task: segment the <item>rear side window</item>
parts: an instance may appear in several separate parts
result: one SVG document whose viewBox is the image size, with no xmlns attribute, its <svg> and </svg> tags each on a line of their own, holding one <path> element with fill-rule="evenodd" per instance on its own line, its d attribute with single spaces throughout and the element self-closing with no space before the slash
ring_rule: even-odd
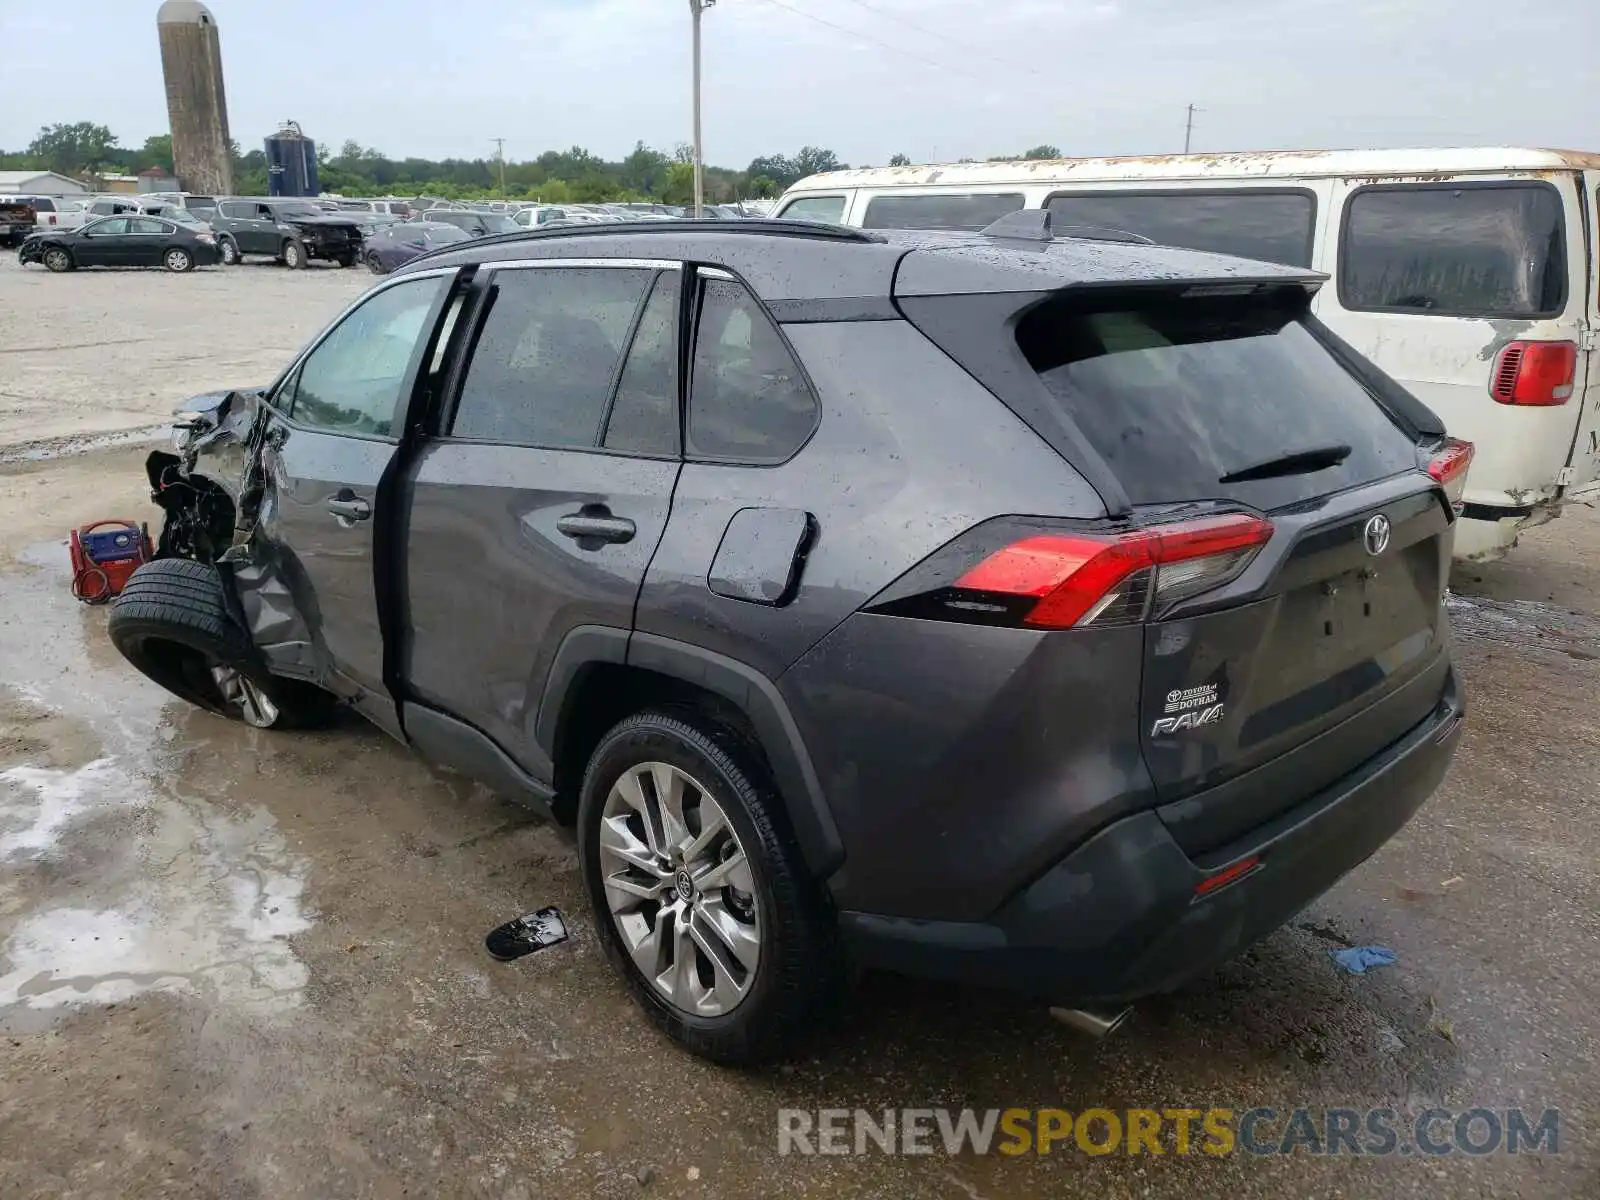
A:
<svg viewBox="0 0 1600 1200">
<path fill-rule="evenodd" d="M 607 449 L 653 456 L 676 456 L 679 448 L 677 298 L 682 282 L 678 271 L 660 273 L 638 324 L 611 409 L 603 442 Z"/>
<path fill-rule="evenodd" d="M 809 439 L 818 419 L 816 400 L 776 327 L 743 285 L 732 279 L 704 276 L 701 287 L 688 419 L 689 449 L 696 457 L 762 463 L 781 462 L 792 455 Z"/>
<path fill-rule="evenodd" d="M 786 206 L 778 216 L 787 219 L 799 219 L 835 223 L 842 221 L 845 205 L 845 196 L 815 196 L 796 199 Z"/>
<path fill-rule="evenodd" d="M 863 222 L 865 228 L 979 231 L 1005 215 L 1024 208 L 1024 196 L 1019 193 L 955 194 L 910 196 L 877 196 L 869 202 Z"/>
<path fill-rule="evenodd" d="M 1107 464 L 1135 505 L 1227 498 L 1268 510 L 1416 467 L 1413 444 L 1358 381 L 1345 370 L 1299 318 L 1298 306 L 1254 299 L 1168 299 L 1093 310 L 1059 301 L 1034 310 L 1018 325 L 1018 344 L 1048 390 Z M 1343 462 L 1319 470 L 1225 483 L 1227 477 L 1297 452 L 1348 446 Z"/>
<path fill-rule="evenodd" d="M 535 268 L 498 272 L 489 295 L 489 308 L 466 373 L 451 432 L 459 438 L 552 448 L 595 447 L 630 328 L 652 278 L 649 270 L 616 268 Z"/>
<path fill-rule="evenodd" d="M 1354 193 L 1347 204 L 1341 239 L 1338 297 L 1346 309 L 1414 312 L 1448 316 L 1525 317 L 1559 314 L 1564 308 L 1567 289 L 1561 196 L 1552 185 L 1533 182 L 1514 184 L 1370 187 Z"/>
<path fill-rule="evenodd" d="M 1094 226 L 1121 230 L 1145 236 L 1160 244 L 1304 267 L 1311 265 L 1316 207 L 1315 196 L 1307 191 L 1252 190 L 1241 192 L 1188 191 L 1180 192 L 1089 193 L 1052 196 L 1047 203 L 1058 231 L 1062 226 Z"/>
</svg>

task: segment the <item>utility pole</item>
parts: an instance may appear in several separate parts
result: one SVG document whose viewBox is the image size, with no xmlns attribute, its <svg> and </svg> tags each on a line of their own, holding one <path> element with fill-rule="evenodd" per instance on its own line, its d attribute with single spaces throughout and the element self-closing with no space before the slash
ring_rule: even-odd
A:
<svg viewBox="0 0 1600 1200">
<path fill-rule="evenodd" d="M 704 160 L 701 115 L 701 19 L 704 12 L 715 4 L 716 0 L 689 0 L 693 26 L 693 215 L 697 220 L 702 216 L 704 199 L 703 186 L 703 164 Z"/>
<path fill-rule="evenodd" d="M 499 187 L 501 200 L 505 199 L 507 194 L 506 189 L 504 147 L 505 138 L 491 138 L 497 145 L 497 155 L 499 167 Z"/>
<path fill-rule="evenodd" d="M 1186 122 L 1184 151 L 1185 155 L 1190 152 L 1192 133 L 1195 113 L 1204 111 L 1192 103 L 1187 106 L 1187 118 Z"/>
</svg>

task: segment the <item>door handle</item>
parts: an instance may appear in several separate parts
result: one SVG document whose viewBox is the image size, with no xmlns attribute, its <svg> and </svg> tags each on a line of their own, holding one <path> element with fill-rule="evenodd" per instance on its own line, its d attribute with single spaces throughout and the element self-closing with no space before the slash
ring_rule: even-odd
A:
<svg viewBox="0 0 1600 1200">
<path fill-rule="evenodd" d="M 590 542 L 605 544 L 623 544 L 632 540 L 636 533 L 635 523 L 629 519 L 613 516 L 604 505 L 586 506 L 580 512 L 565 515 L 557 520 L 557 529 L 560 533 L 581 543 Z M 598 549 L 598 545 L 583 547 Z"/>
<path fill-rule="evenodd" d="M 327 511 L 342 522 L 354 522 L 368 520 L 371 516 L 371 506 L 367 501 L 355 496 L 346 489 L 328 501 Z"/>
</svg>

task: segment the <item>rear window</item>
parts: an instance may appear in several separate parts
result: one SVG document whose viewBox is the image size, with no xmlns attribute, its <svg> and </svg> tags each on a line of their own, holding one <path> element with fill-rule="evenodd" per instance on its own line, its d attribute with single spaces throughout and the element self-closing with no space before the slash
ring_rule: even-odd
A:
<svg viewBox="0 0 1600 1200">
<path fill-rule="evenodd" d="M 1192 190 L 1180 192 L 1101 193 L 1053 196 L 1047 204 L 1057 226 L 1102 226 L 1145 236 L 1160 244 L 1305 267 L 1311 266 L 1316 204 L 1311 192 L 1256 190 L 1224 193 Z"/>
<path fill-rule="evenodd" d="M 1413 447 L 1407 435 L 1315 337 L 1299 316 L 1303 304 L 1214 297 L 1203 299 L 1165 299 L 1119 307 L 1089 309 L 1059 301 L 1034 310 L 1018 325 L 1018 344 L 1048 390 L 1111 469 L 1135 505 L 1226 498 L 1267 510 L 1416 467 Z M 1350 447 L 1342 463 L 1309 472 L 1225 483 L 1223 478 L 1292 453 L 1338 446 Z"/>
<path fill-rule="evenodd" d="M 1560 314 L 1567 292 L 1562 201 L 1555 187 L 1534 181 L 1526 184 L 1378 186 L 1355 192 L 1346 208 L 1340 254 L 1339 297 L 1346 309 L 1415 312 L 1436 315 L 1482 317 L 1526 317 Z"/>
<path fill-rule="evenodd" d="M 38 212 L 42 212 L 49 213 L 58 211 L 56 205 L 52 199 L 45 197 L 31 197 L 26 201 Z"/>
<path fill-rule="evenodd" d="M 980 231 L 1003 216 L 1024 208 L 1024 196 L 1018 192 L 992 194 L 951 194 L 908 196 L 877 196 L 869 202 L 863 222 L 865 228 Z"/>
</svg>

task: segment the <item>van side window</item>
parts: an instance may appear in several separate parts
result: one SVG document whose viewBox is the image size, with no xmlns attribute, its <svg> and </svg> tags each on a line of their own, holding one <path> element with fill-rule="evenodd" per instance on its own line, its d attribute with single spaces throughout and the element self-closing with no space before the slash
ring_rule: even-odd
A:
<svg viewBox="0 0 1600 1200">
<path fill-rule="evenodd" d="M 702 282 L 692 369 L 688 424 L 689 451 L 692 457 L 764 463 L 784 462 L 808 440 L 817 423 L 817 404 L 809 386 L 773 322 L 741 283 L 731 279 L 707 277 Z"/>
<path fill-rule="evenodd" d="M 1090 226 L 1115 229 L 1148 237 L 1160 244 L 1304 267 L 1311 266 L 1316 206 L 1314 194 L 1304 190 L 1276 190 L 1220 191 L 1189 189 L 1182 191 L 1098 192 L 1051 196 L 1047 204 L 1058 232 L 1065 226 Z"/>
<path fill-rule="evenodd" d="M 995 193 L 991 194 L 943 194 L 914 196 L 880 195 L 869 201 L 863 222 L 865 228 L 980 231 L 1001 217 L 1024 208 L 1024 196 L 1019 193 Z"/>
<path fill-rule="evenodd" d="M 845 204 L 845 196 L 816 196 L 799 198 L 789 203 L 778 216 L 784 219 L 809 220 L 832 223 L 842 222 Z"/>
<path fill-rule="evenodd" d="M 1341 305 L 1350 310 L 1415 312 L 1433 315 L 1484 317 L 1525 317 L 1558 315 L 1564 308 L 1567 289 L 1562 200 L 1555 188 L 1543 182 L 1521 183 L 1372 186 L 1353 193 L 1346 207 L 1340 246 L 1338 288 Z"/>
</svg>

